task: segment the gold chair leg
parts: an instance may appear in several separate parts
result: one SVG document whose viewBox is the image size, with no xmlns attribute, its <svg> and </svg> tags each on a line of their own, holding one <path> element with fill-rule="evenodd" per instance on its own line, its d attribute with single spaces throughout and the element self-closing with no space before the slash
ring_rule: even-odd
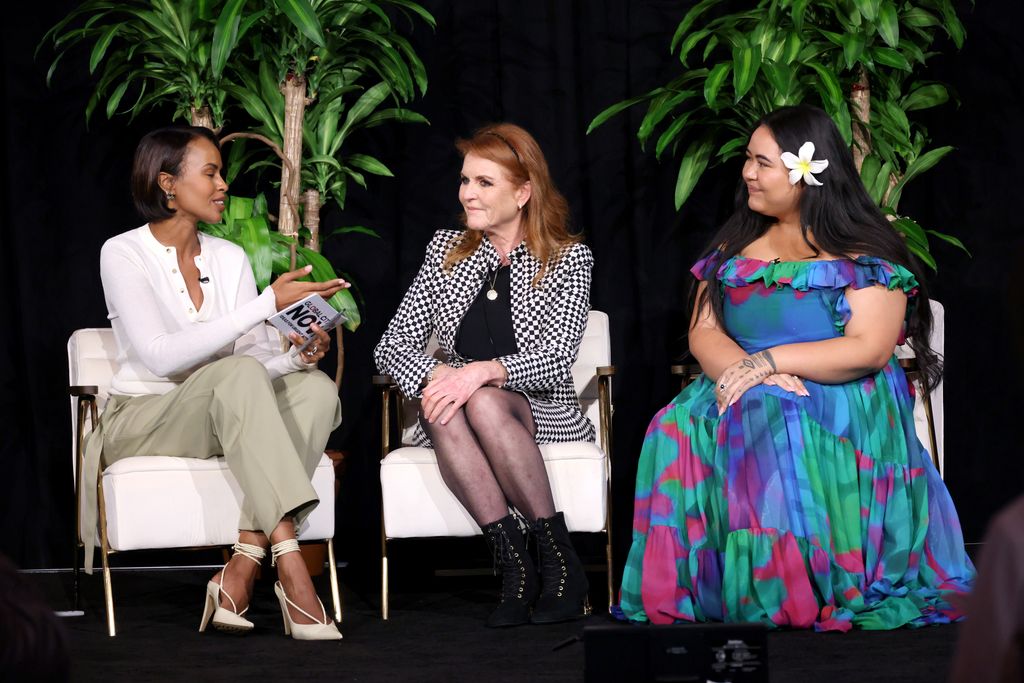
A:
<svg viewBox="0 0 1024 683">
<path fill-rule="evenodd" d="M 381 570 L 382 574 L 381 583 L 381 600 L 382 620 L 389 620 L 389 594 L 388 563 L 386 539 L 382 541 L 382 551 Z"/>
<path fill-rule="evenodd" d="M 939 472 L 940 478 L 943 477 L 943 469 L 939 456 L 932 407 L 931 396 L 930 391 L 923 399 L 927 422 L 931 449 L 931 455 L 934 465 Z"/>
<path fill-rule="evenodd" d="M 104 592 L 109 637 L 116 637 L 116 631 L 112 590 L 111 574 L 109 564 L 109 559 L 110 550 L 108 542 L 105 507 L 101 476 L 97 486 L 98 492 L 98 504 L 100 517 L 101 554 L 103 570 Z"/>
<path fill-rule="evenodd" d="M 342 606 L 339 588 L 336 563 L 333 544 L 333 538 L 327 540 L 327 544 L 329 567 L 329 571 L 334 611 L 334 618 L 336 622 L 342 623 Z"/>
</svg>

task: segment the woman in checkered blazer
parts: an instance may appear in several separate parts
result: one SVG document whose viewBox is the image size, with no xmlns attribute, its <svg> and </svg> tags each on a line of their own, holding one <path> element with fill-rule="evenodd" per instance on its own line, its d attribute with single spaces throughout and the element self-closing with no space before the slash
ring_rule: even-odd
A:
<svg viewBox="0 0 1024 683">
<path fill-rule="evenodd" d="M 464 157 L 459 194 L 465 231 L 439 230 L 429 244 L 424 262 L 374 353 L 379 370 L 392 376 L 407 396 L 422 398 L 416 443 L 433 446 L 444 482 L 475 519 L 503 569 L 501 602 L 486 623 L 493 627 L 562 621 L 583 616 L 588 609 L 586 577 L 569 538 L 562 513 L 555 511 L 549 482 L 538 444 L 595 439 L 594 427 L 581 411 L 570 371 L 578 352 L 587 319 L 593 258 L 589 249 L 567 231 L 568 205 L 552 182 L 545 158 L 533 137 L 517 125 L 499 124 L 485 127 L 456 145 Z M 530 559 L 521 525 L 512 507 L 525 519 L 526 533 L 536 537 L 540 563 L 539 572 Z M 447 358 L 444 363 L 424 352 L 432 334 Z"/>
</svg>

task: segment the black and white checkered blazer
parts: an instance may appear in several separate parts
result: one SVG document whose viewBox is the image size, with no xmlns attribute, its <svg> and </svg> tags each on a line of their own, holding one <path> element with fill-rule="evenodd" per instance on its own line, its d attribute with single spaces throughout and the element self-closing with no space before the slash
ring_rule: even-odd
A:
<svg viewBox="0 0 1024 683">
<path fill-rule="evenodd" d="M 504 388 L 522 393 L 528 398 L 537 430 L 537 443 L 595 441 L 595 427 L 582 413 L 570 371 L 578 354 L 588 315 L 593 258 L 590 249 L 581 243 L 568 245 L 537 286 L 531 284 L 541 265 L 522 242 L 510 255 L 510 283 L 513 326 L 518 353 L 494 358 L 507 370 L 508 378 Z M 445 273 L 442 265 L 450 245 L 463 234 L 459 230 L 438 230 L 428 246 L 423 264 L 376 348 L 375 361 L 380 371 L 391 376 L 406 396 L 419 397 L 423 379 L 440 361 L 424 352 L 430 337 L 433 333 L 450 366 L 461 367 L 467 362 L 455 351 L 455 341 L 462 318 L 484 284 L 486 276 L 500 265 L 500 256 L 485 235 L 478 250 Z M 418 424 L 413 441 L 418 445 L 429 446 L 429 439 Z"/>
</svg>

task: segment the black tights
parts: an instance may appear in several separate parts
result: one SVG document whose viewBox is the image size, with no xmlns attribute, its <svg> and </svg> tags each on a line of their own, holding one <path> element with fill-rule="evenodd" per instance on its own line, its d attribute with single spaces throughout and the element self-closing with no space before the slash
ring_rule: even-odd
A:
<svg viewBox="0 0 1024 683">
<path fill-rule="evenodd" d="M 433 445 L 444 482 L 481 527 L 507 516 L 510 504 L 530 521 L 554 515 L 555 511 L 548 477 L 540 451 L 535 441 L 536 428 L 528 400 L 519 393 L 491 387 L 482 387 L 473 393 L 465 405 L 444 426 L 438 421 L 432 424 L 420 416 L 420 421 Z"/>
</svg>

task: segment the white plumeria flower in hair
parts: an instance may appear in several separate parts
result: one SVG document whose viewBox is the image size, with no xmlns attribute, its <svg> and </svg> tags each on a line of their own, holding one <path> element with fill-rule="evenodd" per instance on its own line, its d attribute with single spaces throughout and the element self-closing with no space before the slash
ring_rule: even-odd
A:
<svg viewBox="0 0 1024 683">
<path fill-rule="evenodd" d="M 789 182 L 794 185 L 802 178 L 807 185 L 819 186 L 823 184 L 815 178 L 813 174 L 818 174 L 827 168 L 829 162 L 825 159 L 813 160 L 815 146 L 813 142 L 807 141 L 799 148 L 798 156 L 786 151 L 781 154 L 781 161 L 789 170 Z"/>
</svg>

